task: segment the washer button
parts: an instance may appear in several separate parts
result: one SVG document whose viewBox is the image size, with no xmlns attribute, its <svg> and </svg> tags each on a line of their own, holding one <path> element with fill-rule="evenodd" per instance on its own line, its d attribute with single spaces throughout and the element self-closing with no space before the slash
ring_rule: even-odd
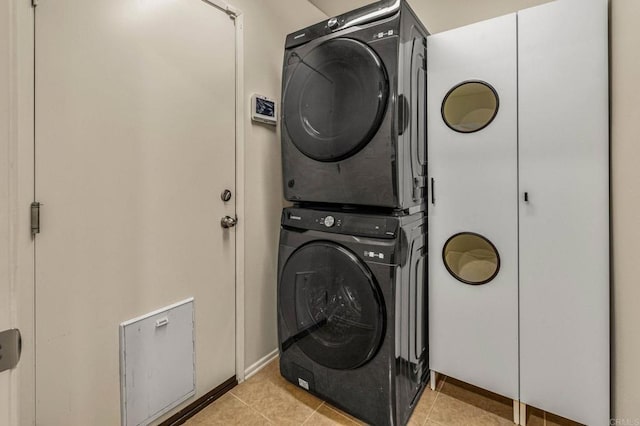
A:
<svg viewBox="0 0 640 426">
<path fill-rule="evenodd" d="M 334 226 L 335 222 L 335 218 L 333 216 L 327 215 L 324 221 L 324 225 L 329 228 Z"/>
</svg>

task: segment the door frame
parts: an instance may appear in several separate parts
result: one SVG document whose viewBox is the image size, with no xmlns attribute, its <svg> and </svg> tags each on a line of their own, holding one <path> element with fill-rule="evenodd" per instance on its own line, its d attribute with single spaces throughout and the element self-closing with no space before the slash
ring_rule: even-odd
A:
<svg viewBox="0 0 640 426">
<path fill-rule="evenodd" d="M 6 34 L 10 39 L 9 63 L 11 74 L 12 99 L 9 113 L 11 126 L 7 159 L 6 163 L 11 191 L 7 208 L 10 215 L 11 237 L 8 241 L 11 271 L 10 282 L 12 299 L 14 326 L 21 329 L 23 341 L 22 357 L 12 382 L 12 406 L 15 410 L 10 426 L 33 425 L 36 417 L 35 352 L 35 245 L 30 233 L 30 222 L 29 205 L 34 199 L 35 171 L 34 167 L 35 145 L 35 56 L 35 8 L 30 0 L 10 0 L 11 24 Z M 245 136 L 244 46 L 244 13 L 223 0 L 203 0 L 207 3 L 227 14 L 235 22 L 236 102 L 235 109 L 236 195 L 236 215 L 239 221 L 236 227 L 235 270 L 235 369 L 238 383 L 245 379 L 245 311 L 244 306 L 245 284 Z"/>
<path fill-rule="evenodd" d="M 34 197 L 34 57 L 34 13 L 30 0 L 10 0 L 8 5 L 10 16 L 9 27 L 1 33 L 9 39 L 8 62 L 10 77 L 9 131 L 8 146 L 5 146 L 6 159 L 1 160 L 0 170 L 6 167 L 9 189 L 8 204 L 0 206 L 8 215 L 9 239 L 0 243 L 8 245 L 10 271 L 6 280 L 10 287 L 11 325 L 21 331 L 23 344 L 20 362 L 11 373 L 10 426 L 31 425 L 35 424 L 35 358 L 34 345 L 35 339 L 34 246 L 30 231 L 30 219 L 29 206 Z"/>
<path fill-rule="evenodd" d="M 235 315 L 236 339 L 235 346 L 236 368 L 236 379 L 241 383 L 245 378 L 245 291 L 245 228 L 244 224 L 245 216 L 245 121 L 244 66 L 244 16 L 243 12 L 223 0 L 204 0 L 208 3 L 226 12 L 235 21 L 235 41 L 236 47 L 235 51 L 236 67 L 236 108 L 235 115 L 236 137 L 235 143 L 236 149 L 236 194 L 240 194 L 236 198 L 236 215 L 238 219 L 236 230 L 235 278 L 236 306 Z"/>
<path fill-rule="evenodd" d="M 236 332 L 235 353 L 235 361 L 236 378 L 239 383 L 245 380 L 245 311 L 244 307 L 245 287 L 245 229 L 244 225 L 245 213 L 245 130 L 244 126 L 245 112 L 244 85 L 244 15 L 242 11 L 223 0 L 203 0 L 207 3 L 228 14 L 235 24 L 236 100 L 235 121 L 236 137 L 235 141 L 236 163 L 236 215 L 239 224 L 235 227 L 236 236 L 235 271 L 235 290 L 236 294 L 235 321 Z"/>
</svg>

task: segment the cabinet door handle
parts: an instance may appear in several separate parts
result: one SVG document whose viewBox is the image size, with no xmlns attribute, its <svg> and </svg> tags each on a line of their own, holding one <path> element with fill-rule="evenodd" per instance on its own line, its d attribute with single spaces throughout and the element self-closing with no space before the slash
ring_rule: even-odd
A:
<svg viewBox="0 0 640 426">
<path fill-rule="evenodd" d="M 524 192 L 524 202 L 528 203 L 529 201 L 529 197 L 528 192 Z"/>
<path fill-rule="evenodd" d="M 163 317 L 165 318 L 159 319 L 157 320 L 155 324 L 156 328 L 164 327 L 164 326 L 168 325 L 169 321 L 168 317 Z"/>
<path fill-rule="evenodd" d="M 435 186 L 435 182 L 433 178 L 431 178 L 431 197 L 431 201 L 432 205 L 435 205 L 435 192 L 434 194 Z"/>
</svg>

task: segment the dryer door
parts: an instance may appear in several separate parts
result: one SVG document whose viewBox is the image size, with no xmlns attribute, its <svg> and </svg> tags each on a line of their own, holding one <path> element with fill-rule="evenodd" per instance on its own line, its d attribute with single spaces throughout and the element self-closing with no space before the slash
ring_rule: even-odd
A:
<svg viewBox="0 0 640 426">
<path fill-rule="evenodd" d="M 281 317 L 288 332 L 282 345 L 283 352 L 295 344 L 312 360 L 326 367 L 337 369 L 353 369 L 366 363 L 375 355 L 382 341 L 385 325 L 383 300 L 378 286 L 368 267 L 346 248 L 332 242 L 318 241 L 303 245 L 291 255 L 283 268 L 279 289 L 279 308 Z"/>
<path fill-rule="evenodd" d="M 286 82 L 283 99 L 283 122 L 288 135 L 294 144 L 303 154 L 317 161 L 338 161 L 353 155 L 365 146 L 377 132 L 383 119 L 389 93 L 389 86 L 384 66 L 377 54 L 367 45 L 357 40 L 342 38 L 336 38 L 320 44 L 301 58 L 295 51 L 289 55 L 285 71 Z"/>
</svg>

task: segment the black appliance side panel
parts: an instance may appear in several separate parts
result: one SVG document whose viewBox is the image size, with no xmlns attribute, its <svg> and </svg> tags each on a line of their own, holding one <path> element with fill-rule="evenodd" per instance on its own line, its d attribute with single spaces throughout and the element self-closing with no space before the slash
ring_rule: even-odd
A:
<svg viewBox="0 0 640 426">
<path fill-rule="evenodd" d="M 398 78 L 400 109 L 406 108 L 398 114 L 405 117 L 406 128 L 398 127 L 399 197 L 401 204 L 406 205 L 421 204 L 427 193 L 426 188 L 427 175 L 426 140 L 426 42 L 427 32 L 408 6 L 404 3 L 401 15 Z"/>
<path fill-rule="evenodd" d="M 396 348 L 395 360 L 396 368 L 396 402 L 400 424 L 404 424 L 408 420 L 421 392 L 425 385 L 428 374 L 427 331 L 427 319 L 426 262 L 427 258 L 426 223 L 423 219 L 403 226 L 403 232 L 408 250 L 405 264 L 400 267 L 396 281 L 396 296 L 395 300 Z"/>
</svg>

